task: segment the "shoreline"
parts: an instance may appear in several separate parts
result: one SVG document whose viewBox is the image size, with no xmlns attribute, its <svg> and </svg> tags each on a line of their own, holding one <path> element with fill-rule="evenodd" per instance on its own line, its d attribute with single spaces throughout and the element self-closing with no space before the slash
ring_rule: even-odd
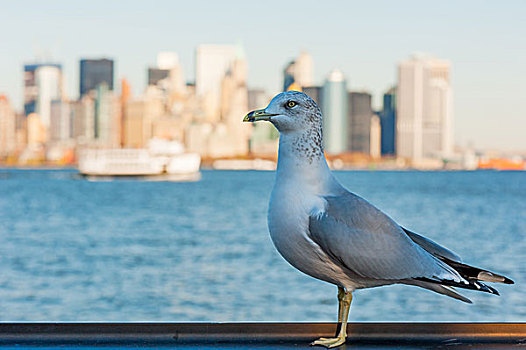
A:
<svg viewBox="0 0 526 350">
<path fill-rule="evenodd" d="M 427 169 L 407 167 L 402 168 L 392 167 L 375 167 L 377 168 L 355 166 L 357 167 L 345 167 L 336 169 L 332 168 L 331 170 L 336 172 L 345 171 L 368 172 L 476 172 L 480 171 L 511 172 L 524 172 L 526 170 L 508 169 L 487 169 L 483 168 L 475 169 L 450 169 L 446 168 L 432 169 Z M 53 165 L 10 165 L 0 164 L 0 170 L 13 170 L 54 171 L 65 170 L 78 171 L 76 166 L 67 165 L 63 166 Z M 215 168 L 210 165 L 201 167 L 200 171 L 259 171 L 272 172 L 276 169 L 256 169 L 258 168 L 250 169 L 228 168 Z"/>
</svg>

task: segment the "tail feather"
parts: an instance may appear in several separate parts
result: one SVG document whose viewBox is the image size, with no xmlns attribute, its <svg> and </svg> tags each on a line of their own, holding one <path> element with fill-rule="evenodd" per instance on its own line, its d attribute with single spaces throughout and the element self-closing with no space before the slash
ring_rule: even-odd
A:
<svg viewBox="0 0 526 350">
<path fill-rule="evenodd" d="M 455 287 L 473 290 L 490 293 L 491 294 L 500 295 L 496 289 L 489 286 L 479 281 L 472 280 L 468 280 L 465 282 L 458 282 L 453 280 L 437 279 L 423 277 L 415 278 L 415 280 L 423 281 L 428 283 L 432 283 L 444 286 Z"/>
<path fill-rule="evenodd" d="M 457 271 L 464 281 L 459 282 L 452 280 L 438 279 L 422 277 L 414 279 L 426 284 L 425 288 L 431 289 L 439 293 L 448 295 L 458 299 L 463 300 L 455 296 L 451 295 L 438 290 L 437 289 L 443 290 L 440 288 L 430 288 L 429 285 L 434 285 L 439 286 L 449 291 L 452 291 L 454 286 L 455 287 L 480 291 L 496 295 L 500 295 L 496 289 L 482 282 L 493 282 L 509 284 L 515 284 L 512 280 L 504 276 L 485 270 L 465 264 L 442 257 L 440 258 L 443 262 Z"/>
<path fill-rule="evenodd" d="M 456 291 L 451 287 L 439 284 L 435 282 L 431 282 L 420 280 L 413 280 L 408 283 L 417 286 L 428 289 L 441 294 L 448 296 L 466 303 L 472 303 L 472 301 L 466 297 L 462 295 Z"/>
<path fill-rule="evenodd" d="M 513 281 L 508 278 L 504 276 L 498 275 L 488 271 L 480 271 L 477 276 L 477 279 L 481 281 L 510 284 L 514 284 L 514 281 Z"/>
<path fill-rule="evenodd" d="M 452 267 L 464 278 L 468 280 L 476 280 L 481 281 L 501 283 L 508 284 L 514 284 L 514 281 L 502 275 L 497 274 L 493 272 L 458 262 L 442 257 L 441 260 L 447 264 Z"/>
<path fill-rule="evenodd" d="M 459 282 L 452 280 L 446 280 L 438 278 L 431 278 L 423 277 L 412 279 L 409 283 L 433 290 L 439 293 L 444 294 L 463 301 L 469 300 L 454 291 L 452 287 L 457 287 L 467 289 L 476 290 L 493 294 L 499 295 L 498 291 L 494 288 L 487 285 L 482 282 L 492 282 L 508 284 L 514 284 L 514 281 L 502 275 L 462 263 L 459 256 L 429 239 L 408 230 L 402 227 L 408 236 L 418 245 L 448 266 L 455 270 L 462 278 L 463 280 Z"/>
</svg>

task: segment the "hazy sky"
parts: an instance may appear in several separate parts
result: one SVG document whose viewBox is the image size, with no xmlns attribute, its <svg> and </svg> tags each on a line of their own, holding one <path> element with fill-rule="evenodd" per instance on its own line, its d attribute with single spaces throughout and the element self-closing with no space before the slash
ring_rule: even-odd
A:
<svg viewBox="0 0 526 350">
<path fill-rule="evenodd" d="M 455 140 L 461 145 L 472 144 L 477 147 L 510 150 L 526 150 L 526 1 L 268 1 L 133 1 L 93 0 L 87 1 L 2 1 L 0 13 L 0 92 L 8 95 L 19 110 L 22 104 L 23 82 L 23 63 L 33 61 L 36 56 L 48 57 L 63 64 L 69 97 L 78 96 L 78 60 L 83 57 L 110 57 L 116 60 L 116 79 L 128 77 L 135 95 L 142 93 L 145 86 L 147 65 L 154 65 L 158 51 L 177 51 L 184 67 L 187 80 L 194 80 L 194 48 L 201 43 L 232 44 L 243 43 L 249 64 L 249 86 L 266 88 L 269 93 L 277 92 L 282 84 L 282 71 L 285 64 L 303 49 L 312 54 L 315 66 L 315 82 L 321 83 L 331 68 L 340 68 L 345 74 L 351 89 L 366 89 L 373 93 L 375 107 L 379 106 L 381 94 L 396 81 L 396 64 L 414 52 L 426 52 L 452 61 L 455 111 Z"/>
</svg>

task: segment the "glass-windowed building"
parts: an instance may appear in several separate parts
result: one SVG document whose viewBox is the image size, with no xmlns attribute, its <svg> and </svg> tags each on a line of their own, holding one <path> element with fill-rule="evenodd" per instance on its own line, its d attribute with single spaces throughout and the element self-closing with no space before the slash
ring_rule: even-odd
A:
<svg viewBox="0 0 526 350">
<path fill-rule="evenodd" d="M 110 91 L 113 90 L 114 76 L 114 64 L 113 60 L 107 59 L 80 59 L 80 96 L 86 95 L 89 91 L 94 90 L 102 83 L 106 83 Z"/>
</svg>

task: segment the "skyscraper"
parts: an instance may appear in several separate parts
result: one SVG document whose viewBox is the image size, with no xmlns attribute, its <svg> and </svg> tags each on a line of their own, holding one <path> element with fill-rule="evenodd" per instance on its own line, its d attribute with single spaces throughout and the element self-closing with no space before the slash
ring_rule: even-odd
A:
<svg viewBox="0 0 526 350">
<path fill-rule="evenodd" d="M 196 56 L 196 79 L 195 83 L 196 95 L 201 99 L 205 117 L 208 122 L 217 123 L 220 117 L 221 101 L 221 86 L 226 73 L 232 70 L 236 57 L 243 58 L 244 54 L 242 49 L 234 46 L 226 45 L 201 45 L 197 47 Z"/>
<path fill-rule="evenodd" d="M 95 105 L 94 103 L 95 117 L 94 121 L 95 123 L 95 138 L 99 144 L 114 147 L 118 147 L 121 143 L 120 137 L 121 133 L 121 117 L 119 100 L 111 90 L 110 92 L 108 85 L 104 83 L 97 85 L 95 97 Z"/>
<path fill-rule="evenodd" d="M 68 140 L 73 137 L 73 111 L 72 104 L 66 101 L 58 100 L 51 101 L 50 113 L 50 117 L 49 140 L 55 142 Z"/>
<path fill-rule="evenodd" d="M 5 95 L 0 95 L 0 159 L 14 154 L 16 147 L 16 116 L 10 103 L 8 99 Z"/>
<path fill-rule="evenodd" d="M 201 45 L 197 47 L 196 56 L 196 93 L 199 95 L 210 93 L 219 99 L 220 95 L 221 83 L 226 73 L 233 68 L 232 66 L 238 52 L 238 50 L 235 46 L 229 45 Z"/>
<path fill-rule="evenodd" d="M 62 98 L 63 93 L 62 70 L 61 65 L 53 63 L 37 63 L 35 64 L 29 64 L 24 66 L 24 111 L 26 116 L 32 113 L 36 113 L 40 115 L 40 120 L 44 127 L 49 128 L 50 118 L 50 105 L 52 100 Z"/>
<path fill-rule="evenodd" d="M 322 102 L 323 98 L 322 95 L 323 87 L 319 86 L 309 86 L 303 88 L 303 92 L 313 99 L 318 105 L 322 110 Z"/>
<path fill-rule="evenodd" d="M 324 144 L 325 149 L 328 153 L 337 154 L 347 151 L 347 94 L 346 81 L 342 72 L 336 69 L 331 71 L 323 87 L 322 99 L 323 115 L 323 122 Z"/>
<path fill-rule="evenodd" d="M 288 91 L 291 86 L 295 83 L 294 75 L 295 61 L 290 61 L 285 67 L 283 71 L 283 91 Z"/>
<path fill-rule="evenodd" d="M 371 118 L 370 133 L 370 147 L 369 155 L 373 158 L 380 158 L 381 154 L 381 124 L 379 115 L 374 112 Z"/>
<path fill-rule="evenodd" d="M 73 136 L 79 144 L 88 144 L 92 142 L 95 138 L 95 101 L 93 97 L 89 95 L 82 96 L 75 104 L 74 107 L 74 113 Z"/>
<path fill-rule="evenodd" d="M 174 68 L 178 66 L 179 64 L 179 58 L 177 53 L 173 52 L 163 51 L 164 52 L 159 52 L 157 56 L 157 67 L 160 69 L 164 69 L 169 70 Z"/>
<path fill-rule="evenodd" d="M 96 90 L 97 86 L 103 83 L 107 84 L 109 90 L 113 90 L 114 68 L 114 64 L 113 60 L 107 59 L 80 59 L 80 97 L 92 90 Z"/>
<path fill-rule="evenodd" d="M 170 94 L 174 92 L 182 92 L 185 88 L 185 82 L 182 68 L 179 62 L 178 54 L 175 52 L 159 52 L 157 56 L 157 66 L 148 68 L 148 85 L 156 85 L 164 91 Z"/>
<path fill-rule="evenodd" d="M 380 113 L 381 133 L 381 152 L 382 156 L 394 156 L 396 153 L 396 141 L 396 93 L 396 88 L 394 87 L 387 92 L 383 95 L 383 107 Z"/>
<path fill-rule="evenodd" d="M 162 69 L 153 67 L 149 67 L 151 68 L 148 68 L 148 85 L 156 85 L 160 80 L 165 79 L 169 77 L 170 70 L 168 69 Z"/>
<path fill-rule="evenodd" d="M 259 109 L 268 104 L 269 100 L 268 96 L 267 95 L 263 89 L 250 89 L 247 91 L 248 97 L 248 109 L 251 110 Z"/>
<path fill-rule="evenodd" d="M 371 95 L 366 92 L 348 92 L 347 125 L 347 146 L 348 151 L 361 153 L 369 155 L 370 151 L 370 143 L 371 121 L 373 113 L 371 105 Z"/>
<path fill-rule="evenodd" d="M 148 96 L 143 96 L 143 98 L 137 99 L 130 99 L 126 105 L 124 125 L 124 143 L 125 147 L 140 148 L 146 147 L 148 142 L 153 136 L 153 125 L 155 120 L 164 114 L 164 108 L 162 100 Z"/>
<path fill-rule="evenodd" d="M 301 89 L 308 86 L 312 86 L 313 78 L 313 60 L 311 55 L 304 51 L 298 56 L 298 58 L 292 61 L 285 67 L 284 72 L 284 79 L 283 90 L 286 91 L 290 89 L 293 83 L 296 89 Z"/>
<path fill-rule="evenodd" d="M 452 132 L 452 91 L 450 83 L 450 62 L 426 56 L 416 55 L 399 63 L 398 74 L 397 117 L 396 123 L 397 127 L 396 144 L 397 155 L 415 161 L 432 158 L 441 158 L 450 155 L 453 147 Z"/>
</svg>

